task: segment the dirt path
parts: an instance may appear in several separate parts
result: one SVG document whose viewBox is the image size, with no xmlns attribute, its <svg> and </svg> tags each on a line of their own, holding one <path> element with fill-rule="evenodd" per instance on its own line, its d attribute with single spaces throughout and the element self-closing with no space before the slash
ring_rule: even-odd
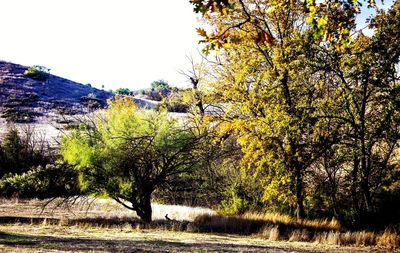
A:
<svg viewBox="0 0 400 253">
<path fill-rule="evenodd" d="M 75 226 L 71 227 L 61 226 L 18 224 L 0 225 L 0 252 L 272 252 L 270 253 L 306 252 L 388 252 L 386 250 L 375 248 L 356 248 L 318 245 L 313 243 L 273 242 L 257 238 L 229 235 L 221 235 L 197 233 L 179 232 L 159 230 L 140 230 L 129 226 L 121 228 L 108 229 L 104 228 L 86 228 Z"/>
</svg>

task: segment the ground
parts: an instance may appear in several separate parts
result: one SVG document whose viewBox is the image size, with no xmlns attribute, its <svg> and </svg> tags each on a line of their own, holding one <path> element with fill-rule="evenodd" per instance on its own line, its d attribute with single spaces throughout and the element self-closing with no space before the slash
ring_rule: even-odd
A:
<svg viewBox="0 0 400 253">
<path fill-rule="evenodd" d="M 274 241 L 266 240 L 256 236 L 246 236 L 173 231 L 160 227 L 156 229 L 143 229 L 136 225 L 125 223 L 117 225 L 84 223 L 77 225 L 68 224 L 65 219 L 97 218 L 106 220 L 115 219 L 110 217 L 111 213 L 120 218 L 128 218 L 129 213 L 108 201 L 96 201 L 84 209 L 82 205 L 75 206 L 70 209 L 49 207 L 43 210 L 39 207 L 45 202 L 41 201 L 0 200 L 0 252 L 145 252 L 270 252 L 274 253 L 291 252 L 360 252 L 390 252 L 386 249 L 374 247 L 342 247 L 331 245 L 322 245 L 314 243 Z M 180 207 L 181 212 L 177 206 L 168 206 L 154 205 L 155 210 L 161 217 L 167 209 L 172 217 L 177 218 L 181 215 L 189 218 L 202 213 L 211 212 L 207 209 Z"/>
<path fill-rule="evenodd" d="M 310 243 L 303 243 L 273 242 L 254 237 L 197 233 L 179 232 L 160 230 L 146 230 L 133 228 L 128 226 L 120 228 L 87 228 L 75 226 L 69 227 L 65 226 L 49 225 L 12 224 L 12 225 L 0 225 L 0 251 L 3 252 L 274 252 L 272 253 L 295 252 L 386 252 L 385 250 L 376 248 L 354 248 L 330 246 L 323 246 Z"/>
</svg>

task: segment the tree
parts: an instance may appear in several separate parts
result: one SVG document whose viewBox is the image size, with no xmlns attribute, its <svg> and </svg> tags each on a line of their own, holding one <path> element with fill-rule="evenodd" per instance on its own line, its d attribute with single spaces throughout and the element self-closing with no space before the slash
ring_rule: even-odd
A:
<svg viewBox="0 0 400 253">
<path fill-rule="evenodd" d="M 300 11 L 307 17 L 306 21 L 314 39 L 322 39 L 328 42 L 339 51 L 344 49 L 352 40 L 352 36 L 350 32 L 356 25 L 356 16 L 362 13 L 360 7 L 366 4 L 368 8 L 376 8 L 376 0 L 365 0 L 355 1 L 351 0 L 339 1 L 324 0 L 318 1 L 312 0 L 298 1 L 277 0 L 264 5 L 265 1 L 253 1 L 255 5 L 259 6 L 253 9 L 267 13 L 274 12 L 276 8 L 288 8 L 294 4 L 302 7 Z M 212 17 L 208 14 L 219 14 L 226 15 L 241 6 L 245 6 L 249 1 L 237 0 L 192 0 L 188 1 L 194 6 L 194 11 L 205 16 Z M 252 18 L 249 14 L 247 18 L 237 22 L 233 22 L 219 28 L 209 34 L 204 29 L 198 28 L 199 34 L 204 37 L 203 42 L 207 42 L 210 44 L 204 49 L 207 51 L 222 48 L 229 43 L 232 38 L 229 32 L 233 28 L 239 28 L 247 23 L 252 22 Z M 264 39 L 270 40 L 269 33 L 254 38 L 255 40 Z M 261 21 L 260 27 L 263 25 Z"/>
<path fill-rule="evenodd" d="M 306 16 L 303 11 L 303 4 L 299 2 L 286 2 L 279 5 L 265 1 L 248 0 L 239 1 L 223 13 L 218 12 L 205 17 L 220 36 L 217 42 L 215 37 L 206 41 L 208 49 L 219 48 L 215 44 L 221 43 L 220 62 L 215 68 L 219 78 L 211 85 L 215 95 L 226 108 L 221 127 L 222 132 L 236 134 L 244 154 L 242 165 L 247 175 L 254 177 L 262 176 L 264 191 L 263 200 L 271 205 L 278 202 L 280 207 L 286 205 L 290 210 L 294 208 L 298 218 L 305 218 L 305 185 L 304 178 L 309 168 L 323 153 L 325 145 L 331 142 L 330 132 L 319 130 L 328 126 L 326 119 L 317 117 L 324 86 L 315 86 L 316 77 L 309 67 L 305 52 L 312 49 L 311 45 L 320 43 L 312 38 L 312 34 L 306 23 Z"/>
<path fill-rule="evenodd" d="M 132 98 L 126 97 L 122 98 L 118 97 L 113 101 L 109 101 L 109 108 L 103 112 L 97 113 L 97 117 L 69 135 L 63 137 L 61 144 L 61 153 L 66 161 L 77 166 L 80 176 L 83 190 L 92 193 L 105 193 L 123 206 L 136 212 L 141 219 L 146 222 L 151 221 L 151 195 L 155 190 L 169 181 L 173 176 L 185 173 L 189 173 L 204 162 L 202 155 L 204 148 L 199 147 L 203 136 L 192 129 L 186 124 L 170 117 L 165 112 L 143 111 L 137 109 Z"/>
<path fill-rule="evenodd" d="M 130 95 L 131 93 L 131 91 L 127 88 L 119 88 L 115 90 L 114 93 L 120 95 Z"/>
<path fill-rule="evenodd" d="M 219 118 L 222 134 L 231 134 L 236 136 L 244 154 L 242 161 L 244 172 L 248 176 L 260 178 L 264 189 L 264 201 L 270 205 L 276 203 L 278 207 L 296 209 L 297 218 L 304 218 L 307 202 L 312 207 L 315 198 L 320 193 L 313 192 L 314 179 L 330 181 L 329 192 L 334 208 L 339 211 L 336 196 L 337 192 L 351 192 L 351 196 L 344 194 L 347 199 L 353 197 L 354 207 L 360 215 L 373 211 L 374 201 L 372 195 L 382 189 L 384 183 L 393 182 L 393 155 L 398 143 L 398 76 L 399 50 L 399 2 L 395 3 L 394 8 L 387 13 L 380 11 L 370 24 L 377 32 L 371 39 L 361 34 L 350 39 L 348 34 L 355 32 L 354 21 L 354 2 L 346 7 L 347 1 L 338 3 L 327 1 L 325 12 L 312 12 L 312 18 L 316 18 L 317 24 L 309 20 L 310 10 L 304 8 L 309 1 L 269 1 L 255 0 L 211 1 L 192 1 L 197 11 L 201 12 L 211 28 L 209 33 L 200 28 L 198 32 L 203 38 L 206 53 L 216 49 L 217 62 L 214 66 L 216 79 L 209 84 L 216 100 L 225 105 L 225 114 Z M 317 170 L 324 168 L 323 177 Z"/>
<path fill-rule="evenodd" d="M 171 89 L 171 88 L 168 83 L 167 81 L 163 80 L 156 80 L 158 81 L 153 81 L 151 84 L 151 86 L 152 90 L 163 91 L 163 90 L 167 90 Z"/>
<path fill-rule="evenodd" d="M 340 148 L 347 151 L 336 155 L 336 159 L 342 160 L 343 167 L 347 169 L 351 167 L 348 179 L 350 186 L 348 190 L 351 194 L 348 198 L 352 200 L 353 211 L 356 215 L 355 220 L 361 223 L 365 222 L 376 211 L 377 195 L 385 186 L 389 182 L 394 182 L 387 178 L 393 178 L 393 159 L 397 148 L 400 135 L 399 125 L 400 121 L 399 114 L 400 109 L 398 96 L 400 91 L 399 74 L 397 69 L 400 59 L 400 49 L 399 45 L 400 31 L 400 3 L 398 0 L 387 13 L 380 10 L 369 26 L 375 30 L 373 37 L 367 37 L 361 33 L 355 38 L 353 43 L 343 52 L 338 52 L 321 46 L 314 63 L 319 67 L 319 71 L 330 78 L 324 79 L 325 83 L 335 89 L 330 104 L 326 104 L 323 114 L 327 117 L 335 120 L 340 126 Z M 345 169 L 340 173 L 345 175 Z"/>
</svg>

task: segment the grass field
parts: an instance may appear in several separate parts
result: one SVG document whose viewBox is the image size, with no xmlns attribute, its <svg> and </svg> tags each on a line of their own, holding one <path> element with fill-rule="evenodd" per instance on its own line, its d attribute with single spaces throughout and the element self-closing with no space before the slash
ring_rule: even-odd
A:
<svg viewBox="0 0 400 253">
<path fill-rule="evenodd" d="M 139 222 L 130 222 L 136 219 L 132 213 L 107 200 L 96 200 L 89 205 L 89 201 L 81 201 L 68 209 L 65 205 L 57 208 L 57 202 L 52 203 L 42 211 L 43 201 L 35 201 L 1 200 L 0 205 L 0 252 L 280 252 L 393 252 L 389 249 L 377 247 L 348 247 L 310 242 L 281 241 L 263 237 L 259 234 L 249 235 L 243 235 L 220 233 L 207 233 L 182 231 L 180 227 L 170 225 L 176 224 L 189 226 L 187 222 L 161 220 L 167 210 L 170 217 L 177 220 L 180 216 L 190 220 L 196 220 L 196 216 L 213 214 L 212 210 L 207 209 L 172 206 L 154 205 L 155 216 L 161 216 L 152 229 L 144 229 Z"/>
<path fill-rule="evenodd" d="M 3 252 L 274 252 L 278 253 L 283 252 L 388 252 L 384 249 L 366 247 L 360 248 L 342 247 L 321 245 L 310 243 L 269 241 L 254 237 L 217 234 L 193 233 L 151 229 L 151 230 L 133 228 L 128 226 L 119 228 L 99 228 L 75 226 L 39 225 L 19 224 L 0 225 L 0 251 Z"/>
</svg>

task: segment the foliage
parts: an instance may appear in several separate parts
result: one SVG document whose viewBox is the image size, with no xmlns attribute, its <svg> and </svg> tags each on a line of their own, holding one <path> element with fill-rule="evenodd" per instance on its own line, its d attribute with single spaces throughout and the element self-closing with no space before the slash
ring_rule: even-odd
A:
<svg viewBox="0 0 400 253">
<path fill-rule="evenodd" d="M 202 160 L 203 166 L 198 166 L 195 170 L 190 173 L 179 174 L 171 178 L 164 187 L 155 192 L 154 196 L 156 201 L 158 202 L 176 205 L 197 206 L 201 206 L 218 208 L 226 197 L 226 190 L 236 179 L 235 174 L 229 172 L 237 170 L 240 159 L 240 152 L 234 140 L 231 139 L 224 141 L 223 146 L 215 143 L 213 128 L 208 128 L 206 136 L 203 138 L 201 146 L 205 148 L 200 159 Z M 198 116 L 193 118 L 198 120 Z"/>
<path fill-rule="evenodd" d="M 162 99 L 160 105 L 159 103 L 159 108 L 163 108 L 168 109 L 166 110 L 170 112 L 187 113 L 189 110 L 190 105 L 188 103 L 186 99 L 186 91 L 184 90 L 177 90 L 179 91 L 174 91 L 172 92 L 166 97 Z"/>
<path fill-rule="evenodd" d="M 346 52 L 338 53 L 328 49 L 321 49 L 317 58 L 317 70 L 324 74 L 325 85 L 330 87 L 336 91 L 330 94 L 332 100 L 326 99 L 324 110 L 320 112 L 324 117 L 329 118 L 338 125 L 338 144 L 330 152 L 335 154 L 325 161 L 328 161 L 323 167 L 328 175 L 329 183 L 335 191 L 343 195 L 342 205 L 347 206 L 344 217 L 351 213 L 352 218 L 346 221 L 357 226 L 368 221 L 380 219 L 374 216 L 378 215 L 377 205 L 380 201 L 377 194 L 398 181 L 398 172 L 394 163 L 400 135 L 399 127 L 400 121 L 399 114 L 400 110 L 398 96 L 400 90 L 399 73 L 396 68 L 400 60 L 400 49 L 398 42 L 400 27 L 400 5 L 398 1 L 389 12 L 379 12 L 371 24 L 376 33 L 370 38 L 360 33 Z M 331 203 L 335 209 L 339 209 L 336 197 L 332 195 Z M 330 160 L 342 161 L 334 167 L 326 168 L 331 164 Z M 343 188 L 346 192 L 340 192 Z M 346 168 L 349 172 L 345 173 Z"/>
<path fill-rule="evenodd" d="M 231 133 L 238 136 L 238 141 L 244 154 L 242 165 L 248 176 L 262 177 L 262 186 L 264 190 L 263 200 L 272 205 L 277 199 L 281 204 L 296 207 L 296 211 L 299 218 L 304 217 L 304 173 L 313 161 L 321 155 L 321 142 L 328 142 L 329 136 L 322 134 L 317 128 L 324 125 L 324 121 L 315 117 L 319 106 L 318 93 L 324 91 L 310 83 L 312 74 L 303 55 L 304 51 L 309 50 L 310 46 L 308 41 L 309 31 L 296 25 L 305 21 L 306 17 L 302 12 L 302 6 L 298 5 L 276 7 L 272 13 L 262 11 L 267 3 L 256 1 L 244 1 L 242 6 L 236 6 L 234 10 L 237 15 L 228 15 L 222 14 L 216 18 L 210 18 L 210 23 L 217 28 L 227 23 L 238 23 L 247 20 L 242 26 L 231 28 L 229 32 L 230 36 L 235 38 L 235 42 L 224 49 L 226 53 L 221 55 L 222 67 L 216 67 L 218 79 L 211 85 L 220 103 L 226 104 L 225 114 L 220 129 L 222 134 Z M 264 33 L 270 33 L 270 39 L 254 41 L 254 37 L 260 36 Z M 282 25 L 282 19 L 288 20 Z M 256 8 L 252 10 L 253 3 Z M 264 24 L 261 28 L 260 21 Z"/>
<path fill-rule="evenodd" d="M 214 125 L 218 125 L 221 136 L 235 136 L 242 149 L 242 175 L 250 181 L 256 179 L 263 192 L 261 199 L 268 209 L 285 210 L 301 219 L 308 215 L 334 216 L 355 225 L 363 224 L 376 214 L 378 199 L 377 194 L 397 181 L 395 161 L 395 152 L 398 148 L 399 133 L 398 72 L 396 68 L 399 62 L 399 1 L 387 13 L 380 10 L 370 25 L 376 32 L 370 39 L 360 33 L 350 41 L 349 34 L 355 32 L 353 24 L 353 2 L 347 13 L 342 3 L 330 3 L 326 6 L 331 12 L 310 12 L 315 2 L 306 3 L 306 10 L 303 2 L 240 0 L 236 1 L 192 1 L 197 11 L 203 13 L 203 18 L 211 27 L 211 33 L 198 29 L 199 34 L 203 37 L 206 52 L 217 51 L 215 61 L 210 61 L 213 79 L 208 83 L 212 101 L 223 108 L 224 114 L 206 116 Z M 239 211 L 247 202 L 232 190 L 231 205 Z"/>
<path fill-rule="evenodd" d="M 196 169 L 202 161 L 201 156 L 202 151 L 199 147 L 201 136 L 197 135 L 188 125 L 183 124 L 161 112 L 141 111 L 136 108 L 133 99 L 126 97 L 118 97 L 113 101 L 109 101 L 109 107 L 106 111 L 98 113 L 97 117 L 69 135 L 63 137 L 61 144 L 61 153 L 66 161 L 77 166 L 80 176 L 81 187 L 87 192 L 100 194 L 105 193 L 127 208 L 136 211 L 140 218 L 147 222 L 151 220 L 151 209 L 150 202 L 152 193 L 158 188 L 168 182 L 172 176 L 190 172 Z"/>
<path fill-rule="evenodd" d="M 0 193 L 2 197 L 34 198 L 45 199 L 45 198 L 62 197 L 68 197 L 82 194 L 79 188 L 77 174 L 73 167 L 69 165 L 58 162 L 54 164 L 47 164 L 45 167 L 39 166 L 21 174 L 6 174 L 0 181 Z"/>
<path fill-rule="evenodd" d="M 25 69 L 24 75 L 25 75 L 35 80 L 40 81 L 46 81 L 48 78 L 50 74 L 50 69 L 43 66 L 37 65 L 36 65 L 29 67 L 26 71 Z"/>
<path fill-rule="evenodd" d="M 151 89 L 154 90 L 162 91 L 163 90 L 167 90 L 171 89 L 171 88 L 168 83 L 167 81 L 163 80 L 156 80 L 151 83 Z"/>
<path fill-rule="evenodd" d="M 120 95 L 130 95 L 131 93 L 131 91 L 127 88 L 119 88 L 115 90 L 114 93 Z"/>
<path fill-rule="evenodd" d="M 33 128 L 26 127 L 21 130 L 22 133 L 14 127 L 10 127 L 3 137 L 2 141 L 0 144 L 0 176 L 9 173 L 18 173 L 25 172 L 31 168 L 39 165 L 44 166 L 50 161 L 52 160 L 52 156 L 49 152 L 48 145 L 46 141 L 36 134 Z"/>
<path fill-rule="evenodd" d="M 161 101 L 166 98 L 172 93 L 178 91 L 178 89 L 169 85 L 167 81 L 161 80 L 156 80 L 158 81 L 153 81 L 151 84 L 151 88 L 149 89 L 144 89 L 140 91 L 140 94 L 145 96 L 148 99 L 156 101 Z"/>
<path fill-rule="evenodd" d="M 201 14 L 206 18 L 213 18 L 213 16 L 226 16 L 233 15 L 243 7 L 252 5 L 256 7 L 254 10 L 262 11 L 263 13 L 278 16 L 281 9 L 289 9 L 293 10 L 293 6 L 299 6 L 299 10 L 306 18 L 306 23 L 309 28 L 314 39 L 326 41 L 329 45 L 333 47 L 338 51 L 343 50 L 352 40 L 350 31 L 355 28 L 357 15 L 361 13 L 360 7 L 364 4 L 367 4 L 368 8 L 377 8 L 374 0 L 349 1 L 331 1 L 327 0 L 317 1 L 313 0 L 299 1 L 294 1 L 280 0 L 271 2 L 259 0 L 192 0 L 188 1 L 194 6 L 194 11 Z M 205 48 L 205 52 L 210 52 L 210 50 L 219 50 L 230 46 L 231 43 L 237 40 L 236 36 L 229 32 L 237 28 L 241 29 L 251 22 L 258 21 L 251 9 L 234 22 L 227 22 L 220 26 L 210 33 L 201 28 L 197 29 L 198 34 L 204 38 L 199 42 L 204 42 L 208 44 Z M 264 30 L 262 26 L 266 25 L 261 22 L 257 25 L 260 29 L 258 35 L 253 37 L 254 42 L 263 41 L 269 43 L 273 43 L 276 38 L 270 29 Z"/>
</svg>

